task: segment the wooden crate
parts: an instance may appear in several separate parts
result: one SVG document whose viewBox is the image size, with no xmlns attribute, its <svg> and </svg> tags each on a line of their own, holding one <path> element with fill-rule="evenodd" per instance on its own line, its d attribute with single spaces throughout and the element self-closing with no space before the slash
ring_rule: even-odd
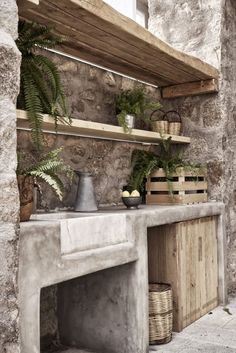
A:
<svg viewBox="0 0 236 353">
<path fill-rule="evenodd" d="M 173 180 L 168 183 L 166 180 L 166 176 L 163 169 L 159 169 L 155 171 L 147 178 L 146 187 L 146 204 L 188 204 L 200 202 L 207 202 L 207 192 L 206 169 L 200 169 L 196 168 L 193 170 L 189 170 L 182 168 L 178 168 L 175 174 L 172 175 Z"/>
<path fill-rule="evenodd" d="M 148 256 L 149 282 L 167 283 L 171 284 L 173 295 L 173 330 L 178 332 L 217 306 L 218 302 L 218 282 L 217 249 L 217 217 L 208 217 L 169 225 L 149 228 L 148 233 Z"/>
</svg>

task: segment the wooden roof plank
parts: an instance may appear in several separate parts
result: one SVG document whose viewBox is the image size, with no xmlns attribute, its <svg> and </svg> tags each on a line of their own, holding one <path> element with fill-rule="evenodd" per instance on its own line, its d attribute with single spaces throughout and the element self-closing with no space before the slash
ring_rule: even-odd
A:
<svg viewBox="0 0 236 353">
<path fill-rule="evenodd" d="M 197 58 L 179 51 L 158 38 L 147 30 L 140 26 L 136 22 L 121 14 L 105 3 L 101 0 L 96 1 L 92 0 L 60 0 L 60 3 L 56 0 L 39 0 L 43 2 L 46 1 L 69 13 L 77 14 L 77 17 L 87 21 L 99 27 L 99 25 L 112 35 L 121 38 L 125 41 L 132 42 L 137 39 L 137 44 L 150 49 L 150 47 L 159 52 L 158 59 L 163 53 L 163 59 L 172 61 L 174 58 L 175 65 L 182 64 L 186 67 L 192 68 L 195 73 L 199 72 L 200 76 L 205 75 L 202 79 L 209 78 L 213 78 L 218 75 L 218 70 L 212 66 Z"/>
<path fill-rule="evenodd" d="M 218 79 L 218 70 L 212 66 L 199 59 L 176 50 L 166 43 L 162 41 L 130 19 L 118 12 L 101 0 L 39 0 L 39 5 L 35 5 L 36 0 L 18 0 L 20 18 L 36 21 L 50 26 L 55 27 L 56 32 L 67 37 L 62 48 L 66 53 L 82 59 L 140 80 L 162 87 L 198 81 L 207 80 L 214 78 Z"/>
<path fill-rule="evenodd" d="M 176 71 L 176 67 L 171 63 L 156 58 L 156 52 L 150 55 L 150 48 L 148 52 L 143 50 L 134 42 L 128 43 L 129 47 L 127 51 L 126 48 L 127 43 L 116 35 L 114 40 L 114 33 L 110 34 L 104 30 L 104 26 L 97 26 L 98 20 L 94 19 L 95 24 L 91 24 L 85 21 L 81 14 L 78 22 L 76 15 L 68 13 L 62 9 L 61 12 L 55 11 L 55 7 L 48 2 L 43 2 L 45 7 L 42 11 L 47 19 L 53 24 L 55 29 L 58 30 L 66 36 L 69 36 L 74 39 L 74 46 L 77 43 L 89 43 L 91 47 L 102 50 L 106 53 L 111 51 L 115 58 L 119 58 L 125 60 L 129 63 L 133 63 L 143 70 L 149 70 L 154 75 L 158 74 L 160 78 L 168 82 L 170 77 L 174 77 L 176 83 L 182 83 L 187 81 L 196 81 L 198 77 L 180 69 Z M 96 16 L 92 15 L 89 18 Z M 73 28 L 71 25 L 73 22 Z M 115 39 L 115 45 L 113 44 Z"/>
</svg>

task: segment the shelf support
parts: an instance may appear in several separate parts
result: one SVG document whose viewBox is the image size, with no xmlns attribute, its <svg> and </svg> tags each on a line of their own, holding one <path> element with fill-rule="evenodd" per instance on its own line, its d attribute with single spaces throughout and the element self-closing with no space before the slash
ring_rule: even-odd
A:
<svg viewBox="0 0 236 353">
<path fill-rule="evenodd" d="M 168 99 L 173 98 L 188 96 L 198 95 L 210 93 L 216 93 L 219 91 L 218 80 L 216 79 L 211 79 L 209 80 L 205 80 L 194 82 L 175 85 L 164 87 L 161 89 L 162 93 L 162 98 Z"/>
</svg>

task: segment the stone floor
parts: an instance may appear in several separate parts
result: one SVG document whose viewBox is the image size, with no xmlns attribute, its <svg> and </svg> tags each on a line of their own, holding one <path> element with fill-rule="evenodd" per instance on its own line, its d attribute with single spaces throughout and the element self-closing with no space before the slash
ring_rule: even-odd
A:
<svg viewBox="0 0 236 353">
<path fill-rule="evenodd" d="M 236 353 L 236 298 L 229 302 L 226 309 L 229 309 L 229 313 L 225 312 L 224 307 L 219 307 L 214 310 L 183 330 L 181 333 L 174 333 L 172 340 L 169 344 L 156 346 L 150 346 L 149 353 L 159 352 L 160 353 Z M 60 353 L 88 353 L 92 351 L 75 349 L 71 348 L 71 349 L 64 350 Z"/>
<path fill-rule="evenodd" d="M 228 314 L 223 307 L 219 307 L 213 310 L 212 314 L 208 314 L 186 328 L 180 333 L 174 333 L 172 341 L 169 344 L 156 346 L 151 346 L 149 353 L 157 352 L 162 353 L 236 353 L 236 298 L 231 300 L 227 307 L 232 315 Z"/>
</svg>

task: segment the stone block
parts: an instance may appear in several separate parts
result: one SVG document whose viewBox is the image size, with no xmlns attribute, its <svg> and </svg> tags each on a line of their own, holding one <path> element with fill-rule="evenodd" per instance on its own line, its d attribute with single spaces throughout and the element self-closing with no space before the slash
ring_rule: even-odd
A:
<svg viewBox="0 0 236 353">
<path fill-rule="evenodd" d="M 15 172 L 17 163 L 16 150 L 16 115 L 15 106 L 13 102 L 9 98 L 4 96 L 0 96 L 0 173 L 11 173 Z"/>
<path fill-rule="evenodd" d="M 0 96 L 6 96 L 10 98 L 15 103 L 19 91 L 20 77 L 20 65 L 21 55 L 15 43 L 10 34 L 8 34 L 2 30 L 0 30 L 0 83 L 1 81 L 0 90 Z"/>
<path fill-rule="evenodd" d="M 18 34 L 18 10 L 17 5 L 15 0 L 1 0 L 0 22 L 0 28 L 4 29 L 7 32 L 15 39 L 17 38 Z"/>
<path fill-rule="evenodd" d="M 0 222 L 15 222 L 18 220 L 19 206 L 19 198 L 17 182 L 15 174 L 2 174 L 4 173 L 0 174 Z"/>
</svg>

